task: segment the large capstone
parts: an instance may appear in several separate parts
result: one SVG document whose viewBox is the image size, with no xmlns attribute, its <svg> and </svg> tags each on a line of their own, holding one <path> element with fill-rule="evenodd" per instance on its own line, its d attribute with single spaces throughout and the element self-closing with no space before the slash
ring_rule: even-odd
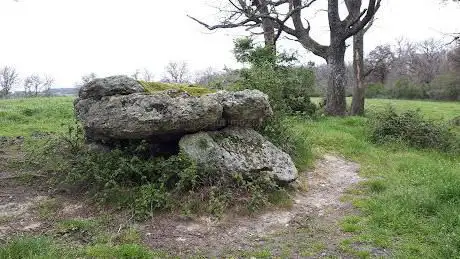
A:
<svg viewBox="0 0 460 259">
<path fill-rule="evenodd" d="M 293 181 L 297 178 L 298 174 L 297 170 L 289 155 L 285 153 L 252 129 L 248 128 L 229 127 L 220 131 L 202 132 L 184 136 L 179 143 L 180 149 L 197 163 L 199 169 L 222 174 L 234 173 L 236 172 L 244 174 L 268 174 L 274 176 L 278 181 L 288 183 Z"/>
<path fill-rule="evenodd" d="M 267 95 L 257 90 L 247 90 L 236 92 L 221 91 L 197 97 L 184 94 L 175 94 L 168 90 L 150 94 L 146 93 L 141 85 L 133 79 L 123 76 L 115 76 L 101 79 L 96 79 L 82 87 L 74 104 L 76 116 L 82 122 L 88 140 L 107 142 L 114 140 L 120 140 L 147 139 L 152 142 L 179 138 L 186 134 L 219 129 L 228 126 L 257 127 L 272 114 Z"/>
<path fill-rule="evenodd" d="M 145 91 L 141 84 L 137 81 L 133 79 L 126 76 L 114 76 L 103 78 L 99 78 L 95 79 L 81 87 L 79 91 L 79 99 L 93 99 L 98 100 L 105 96 L 122 95 L 127 95 L 135 93 L 141 93 Z"/>
<path fill-rule="evenodd" d="M 214 98 L 204 97 L 178 97 L 174 98 L 164 93 L 152 94 L 137 94 L 103 97 L 100 101 L 86 100 L 81 100 L 75 105 L 78 117 L 83 122 L 87 138 L 93 140 L 101 140 L 144 139 L 158 138 L 160 140 L 169 136 L 181 136 L 187 133 L 210 129 L 214 129 L 224 126 L 219 124 L 221 119 L 223 108 Z"/>
</svg>

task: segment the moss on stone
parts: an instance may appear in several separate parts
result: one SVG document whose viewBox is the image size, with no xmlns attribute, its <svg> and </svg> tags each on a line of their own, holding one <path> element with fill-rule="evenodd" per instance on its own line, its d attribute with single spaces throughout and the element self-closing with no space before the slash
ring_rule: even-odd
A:
<svg viewBox="0 0 460 259">
<path fill-rule="evenodd" d="M 191 95 L 192 96 L 199 96 L 211 93 L 214 93 L 215 91 L 211 89 L 192 84 L 181 84 L 169 83 L 155 82 L 151 82 L 139 81 L 140 84 L 144 87 L 145 91 L 149 93 L 153 93 L 161 91 L 169 90 L 174 89 L 172 90 L 177 90 L 185 92 Z"/>
</svg>

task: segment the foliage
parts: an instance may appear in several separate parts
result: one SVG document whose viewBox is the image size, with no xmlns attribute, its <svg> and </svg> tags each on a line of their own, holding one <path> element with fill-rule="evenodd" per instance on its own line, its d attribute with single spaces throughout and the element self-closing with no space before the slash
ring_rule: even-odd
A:
<svg viewBox="0 0 460 259">
<path fill-rule="evenodd" d="M 375 114 L 371 122 L 370 139 L 376 143 L 384 143 L 390 141 L 400 141 L 414 147 L 421 148 L 431 148 L 446 151 L 451 151 L 456 148 L 457 137 L 449 129 L 446 125 L 441 124 L 425 119 L 419 111 L 406 111 L 398 115 L 391 106 L 387 110 Z"/>
<path fill-rule="evenodd" d="M 139 81 L 141 85 L 145 88 L 146 91 L 150 93 L 154 93 L 159 91 L 170 90 L 170 89 L 179 90 L 187 93 L 193 96 L 199 96 L 215 92 L 215 91 L 207 88 L 198 86 L 199 85 L 187 84 L 166 83 L 158 82 L 151 82 Z"/>
<path fill-rule="evenodd" d="M 432 81 L 428 90 L 428 95 L 430 99 L 441 100 L 450 100 L 455 101 L 460 100 L 460 75 L 452 73 L 450 74 L 445 74 L 437 77 Z"/>
<path fill-rule="evenodd" d="M 149 153 L 150 144 L 146 142 L 127 144 L 111 150 L 102 150 L 93 146 L 83 145 L 83 136 L 79 124 L 70 125 L 68 132 L 59 136 L 40 141 L 34 145 L 29 145 L 29 151 L 27 157 L 28 163 L 42 170 L 50 172 L 57 178 L 57 182 L 89 194 L 94 201 L 104 204 L 110 204 L 121 209 L 130 209 L 137 220 L 141 220 L 151 216 L 160 211 L 181 211 L 187 214 L 195 214 L 208 213 L 215 216 L 220 216 L 224 211 L 234 209 L 252 212 L 269 205 L 289 201 L 289 195 L 274 179 L 263 174 L 247 175 L 234 174 L 230 173 L 225 175 L 199 170 L 191 159 L 183 153 L 166 157 L 153 156 Z M 285 199 L 270 200 L 273 193 L 284 193 Z"/>
<path fill-rule="evenodd" d="M 393 98 L 402 99 L 423 99 L 427 96 L 425 91 L 424 86 L 416 84 L 408 79 L 399 79 L 391 90 L 391 94 Z"/>
<path fill-rule="evenodd" d="M 315 114 L 317 107 L 310 100 L 309 96 L 314 94 L 314 89 L 315 79 L 313 71 L 306 67 L 300 67 L 292 65 L 296 60 L 295 54 L 281 53 L 273 53 L 272 49 L 256 45 L 251 38 L 244 38 L 235 40 L 234 53 L 237 61 L 251 64 L 250 68 L 241 70 L 241 77 L 237 84 L 237 88 L 257 89 L 267 94 L 270 99 L 270 103 L 276 112 L 302 114 L 309 116 Z"/>
<path fill-rule="evenodd" d="M 379 98 L 386 97 L 387 95 L 387 90 L 386 90 L 384 85 L 380 83 L 372 83 L 374 84 L 369 84 L 366 89 L 366 98 Z"/>
</svg>

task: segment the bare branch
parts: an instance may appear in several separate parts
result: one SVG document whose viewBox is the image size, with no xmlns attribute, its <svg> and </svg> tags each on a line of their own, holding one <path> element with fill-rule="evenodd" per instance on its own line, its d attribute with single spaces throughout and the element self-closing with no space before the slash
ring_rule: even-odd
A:
<svg viewBox="0 0 460 259">
<path fill-rule="evenodd" d="M 346 28 L 346 33 L 345 31 L 344 39 L 346 39 L 354 35 L 363 29 L 373 18 L 380 7 L 381 5 L 381 0 L 369 0 L 369 4 L 367 9 L 366 11 L 366 15 L 352 26 Z"/>
<path fill-rule="evenodd" d="M 213 25 L 209 25 L 201 21 L 196 18 L 189 15 L 186 16 L 188 17 L 201 25 L 205 27 L 209 30 L 221 29 L 228 28 L 235 28 L 247 26 L 252 26 L 255 24 L 248 24 L 251 22 L 256 22 L 253 18 L 249 18 L 237 23 L 232 23 Z"/>
</svg>

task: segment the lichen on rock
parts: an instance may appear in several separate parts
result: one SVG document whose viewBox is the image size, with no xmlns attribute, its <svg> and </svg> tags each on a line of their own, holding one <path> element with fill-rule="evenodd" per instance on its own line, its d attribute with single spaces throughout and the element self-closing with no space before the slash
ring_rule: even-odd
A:
<svg viewBox="0 0 460 259">
<path fill-rule="evenodd" d="M 241 173 L 245 174 L 258 173 L 264 173 L 274 176 L 279 182 L 292 182 L 297 178 L 298 172 L 290 156 L 278 148 L 254 130 L 249 128 L 244 128 L 230 127 L 219 131 L 203 132 L 187 135 L 182 138 L 179 143 L 181 150 L 196 162 L 200 170 L 212 171 L 216 173 Z"/>
</svg>

